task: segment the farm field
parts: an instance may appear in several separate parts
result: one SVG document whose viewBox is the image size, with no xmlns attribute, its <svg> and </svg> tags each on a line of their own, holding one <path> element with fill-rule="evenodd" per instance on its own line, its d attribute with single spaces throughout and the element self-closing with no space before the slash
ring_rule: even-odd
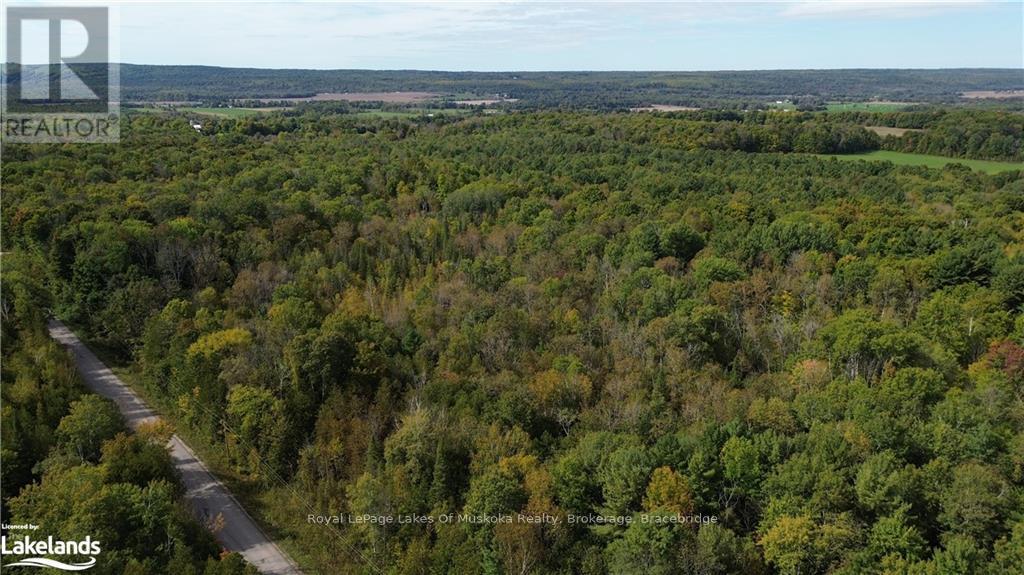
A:
<svg viewBox="0 0 1024 575">
<path fill-rule="evenodd" d="M 134 107 L 125 109 L 128 113 L 149 114 L 160 114 L 172 112 L 176 112 L 192 114 L 198 114 L 228 118 L 236 118 L 249 117 L 272 112 L 290 109 L 290 107 L 237 108 L 225 108 L 196 106 L 170 107 L 153 107 Z"/>
<path fill-rule="evenodd" d="M 974 90 L 962 92 L 962 97 L 966 99 L 1001 99 L 1024 98 L 1024 90 Z"/>
<path fill-rule="evenodd" d="M 649 106 L 629 108 L 631 112 L 663 112 L 686 111 L 696 111 L 701 109 L 697 107 L 659 104 L 655 104 Z"/>
<path fill-rule="evenodd" d="M 454 100 L 453 103 L 465 106 L 486 106 L 504 103 L 514 103 L 518 101 L 518 98 L 503 98 L 499 99 L 491 98 L 485 98 L 483 99 L 464 99 Z"/>
<path fill-rule="evenodd" d="M 239 107 L 229 108 L 188 106 L 190 107 L 166 108 L 142 107 L 129 109 L 131 113 L 152 114 L 158 114 L 172 112 L 203 115 L 235 119 L 255 116 L 292 109 L 291 106 L 249 108 Z M 435 115 L 445 114 L 452 115 L 466 115 L 472 113 L 476 110 L 465 108 L 409 108 L 392 110 L 378 109 L 355 109 L 350 112 L 350 116 L 369 118 L 398 119 L 408 119 L 430 114 Z"/>
<path fill-rule="evenodd" d="M 842 160 L 888 161 L 898 165 L 914 165 L 935 168 L 941 168 L 949 164 L 957 163 L 965 165 L 969 168 L 991 174 L 1013 170 L 1024 170 L 1024 163 L 1003 162 L 997 161 L 958 158 L 881 150 L 860 154 L 832 155 L 817 155 L 821 157 L 830 157 Z"/>
<path fill-rule="evenodd" d="M 336 93 L 330 92 L 318 93 L 314 96 L 304 97 L 260 98 L 259 100 L 263 102 L 285 101 L 290 102 L 327 101 L 370 102 L 403 103 L 413 103 L 439 99 L 442 94 L 432 92 L 412 91 L 395 91 L 391 92 L 352 92 Z"/>
<path fill-rule="evenodd" d="M 902 110 L 911 104 L 905 102 L 875 101 L 867 102 L 834 102 L 826 105 L 826 110 L 831 112 L 844 111 L 860 111 L 889 112 Z"/>
<path fill-rule="evenodd" d="M 251 108 L 227 108 L 205 107 L 182 107 L 175 110 L 182 112 L 209 115 L 230 118 L 235 118 L 248 117 L 280 110 L 284 110 L 289 108 L 281 107 Z"/>
<path fill-rule="evenodd" d="M 376 118 L 394 118 L 403 119 L 414 118 L 426 115 L 438 115 L 442 114 L 453 115 L 465 115 L 475 112 L 471 109 L 445 108 L 412 108 L 408 109 L 390 110 L 375 109 L 352 111 L 351 115 L 359 117 Z"/>
</svg>

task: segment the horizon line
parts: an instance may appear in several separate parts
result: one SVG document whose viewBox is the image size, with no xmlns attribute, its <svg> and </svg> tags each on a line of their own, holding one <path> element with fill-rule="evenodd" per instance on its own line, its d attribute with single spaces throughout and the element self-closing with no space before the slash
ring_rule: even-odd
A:
<svg viewBox="0 0 1024 575">
<path fill-rule="evenodd" d="M 166 68 L 181 67 L 268 71 L 298 71 L 321 72 L 346 71 L 373 72 L 414 72 L 447 73 L 502 74 L 522 73 L 527 74 L 571 73 L 715 73 L 738 72 L 820 72 L 843 71 L 944 71 L 977 70 L 1016 72 L 1024 72 L 1024 67 L 979 66 L 929 67 L 847 67 L 825 68 L 820 67 L 804 68 L 731 68 L 709 69 L 510 69 L 497 70 L 420 68 L 321 68 L 235 66 L 225 65 L 177 63 L 173 64 L 157 64 L 126 62 L 83 62 L 83 64 L 106 64 L 111 65 Z M 46 66 L 50 64 L 21 64 L 27 66 Z M 14 62 L 5 62 L 3 66 L 18 65 Z M 1020 79 L 1024 85 L 1024 74 Z"/>
</svg>

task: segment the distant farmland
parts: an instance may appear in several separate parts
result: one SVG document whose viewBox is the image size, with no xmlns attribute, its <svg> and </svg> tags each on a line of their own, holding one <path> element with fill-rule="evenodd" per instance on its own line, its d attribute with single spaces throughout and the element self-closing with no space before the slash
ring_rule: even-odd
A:
<svg viewBox="0 0 1024 575">
<path fill-rule="evenodd" d="M 216 107 L 183 107 L 176 110 L 180 112 L 235 118 L 252 116 L 264 113 L 288 109 L 285 107 L 263 108 L 240 108 L 236 107 L 232 108 Z"/>
<path fill-rule="evenodd" d="M 973 91 L 966 91 L 962 93 L 962 97 L 969 99 L 1001 99 L 1024 98 L 1024 90 L 977 90 Z"/>
<path fill-rule="evenodd" d="M 122 96 L 129 101 L 219 101 L 256 98 L 280 100 L 314 98 L 319 94 L 344 94 L 338 99 L 386 101 L 417 93 L 447 96 L 467 100 L 495 98 L 496 93 L 507 99 L 518 99 L 517 107 L 575 107 L 601 109 L 622 109 L 656 104 L 710 108 L 726 103 L 741 110 L 757 103 L 809 97 L 816 101 L 833 102 L 834 109 L 864 109 L 844 103 L 870 103 L 875 109 L 883 102 L 950 103 L 964 100 L 961 94 L 988 91 L 999 93 L 1022 89 L 1019 69 L 893 70 L 801 70 L 690 72 L 474 72 L 363 70 L 287 70 L 224 68 L 201 66 L 148 66 L 124 64 L 120 66 Z"/>
<path fill-rule="evenodd" d="M 696 111 L 700 109 L 699 107 L 656 104 L 643 107 L 636 107 L 630 108 L 630 111 L 635 112 L 663 112 L 686 111 Z"/>
<path fill-rule="evenodd" d="M 259 98 L 256 100 L 265 103 L 272 102 L 313 102 L 336 101 L 359 102 L 410 103 L 417 103 L 441 98 L 442 94 L 431 92 L 409 91 L 396 91 L 392 92 L 356 92 L 334 93 L 319 93 L 313 96 L 305 97 L 265 98 Z"/>
<path fill-rule="evenodd" d="M 865 102 L 837 102 L 826 104 L 826 111 L 863 111 L 884 112 L 899 111 L 912 104 L 905 102 L 877 101 L 869 101 Z"/>
</svg>

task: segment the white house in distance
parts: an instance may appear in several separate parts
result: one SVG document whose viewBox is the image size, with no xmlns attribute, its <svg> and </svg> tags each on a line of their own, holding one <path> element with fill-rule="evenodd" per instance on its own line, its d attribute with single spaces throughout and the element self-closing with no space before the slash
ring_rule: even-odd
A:
<svg viewBox="0 0 1024 575">
<path fill-rule="evenodd" d="M 189 122 L 191 127 L 196 131 L 196 132 L 201 133 L 202 129 L 202 124 L 195 120 L 190 120 Z"/>
</svg>

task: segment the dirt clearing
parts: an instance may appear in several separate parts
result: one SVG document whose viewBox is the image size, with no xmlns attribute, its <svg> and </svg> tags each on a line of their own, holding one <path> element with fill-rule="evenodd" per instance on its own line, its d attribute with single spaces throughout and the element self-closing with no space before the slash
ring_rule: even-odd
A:
<svg viewBox="0 0 1024 575">
<path fill-rule="evenodd" d="M 696 111 L 701 108 L 696 107 L 671 105 L 655 104 L 650 106 L 642 107 L 630 108 L 630 111 L 635 112 L 663 112 L 686 111 Z"/>
</svg>

